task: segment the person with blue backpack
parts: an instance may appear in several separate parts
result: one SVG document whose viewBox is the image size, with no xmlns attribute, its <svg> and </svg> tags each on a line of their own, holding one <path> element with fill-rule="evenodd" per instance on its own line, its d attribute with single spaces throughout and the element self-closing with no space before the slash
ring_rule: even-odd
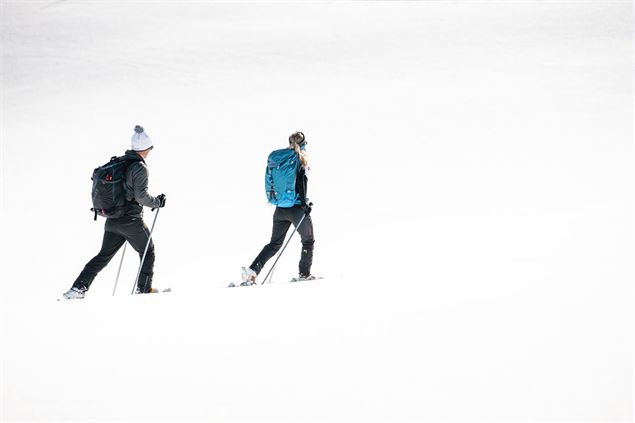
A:
<svg viewBox="0 0 635 423">
<path fill-rule="evenodd" d="M 242 267 L 242 279 L 241 286 L 247 286 L 256 284 L 256 278 L 268 260 L 272 258 L 280 249 L 290 226 L 294 225 L 301 238 L 302 247 L 299 265 L 299 277 L 295 280 L 309 280 L 314 278 L 311 274 L 311 268 L 313 259 L 314 241 L 313 226 L 310 214 L 312 205 L 306 196 L 308 179 L 306 173 L 309 168 L 307 155 L 305 150 L 307 143 L 305 136 L 302 132 L 295 132 L 289 136 L 289 144 L 287 148 L 274 151 L 269 155 L 265 177 L 265 186 L 268 202 L 276 206 L 273 216 L 273 223 L 271 240 L 261 251 L 248 268 Z"/>
<path fill-rule="evenodd" d="M 158 291 L 152 288 L 153 270 L 155 257 L 153 243 L 150 238 L 151 234 L 143 220 L 143 207 L 160 208 L 165 206 L 166 198 L 164 194 L 154 197 L 148 193 L 148 171 L 145 161 L 153 147 L 152 141 L 142 127 L 136 125 L 131 141 L 131 150 L 127 150 L 124 156 L 111 158 L 110 162 L 96 169 L 93 173 L 93 209 L 96 221 L 98 215 L 106 218 L 102 245 L 98 254 L 87 263 L 70 288 L 62 297 L 68 300 L 84 298 L 86 292 L 99 272 L 105 267 L 124 244 L 128 242 L 140 256 L 141 264 L 135 290 L 138 295 Z"/>
</svg>

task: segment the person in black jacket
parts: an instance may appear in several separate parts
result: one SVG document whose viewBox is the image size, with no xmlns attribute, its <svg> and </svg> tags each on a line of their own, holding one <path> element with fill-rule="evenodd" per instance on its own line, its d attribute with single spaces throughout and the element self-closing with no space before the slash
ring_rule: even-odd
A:
<svg viewBox="0 0 635 423">
<path fill-rule="evenodd" d="M 274 212 L 271 240 L 261 251 L 248 268 L 242 267 L 242 281 L 241 286 L 255 285 L 255 279 L 269 259 L 273 257 L 282 246 L 287 232 L 292 223 L 300 234 L 302 245 L 301 256 L 299 264 L 299 280 L 315 279 L 311 274 L 314 245 L 313 223 L 310 215 L 311 205 L 307 199 L 307 189 L 308 179 L 306 173 L 309 168 L 305 148 L 307 143 L 303 132 L 294 132 L 289 138 L 289 149 L 294 149 L 301 163 L 296 176 L 295 192 L 299 195 L 295 205 L 287 208 L 277 207 Z"/>
<path fill-rule="evenodd" d="M 126 194 L 126 211 L 123 217 L 117 218 L 110 218 L 106 219 L 102 247 L 98 254 L 88 262 L 73 284 L 70 290 L 63 294 L 64 299 L 79 299 L 84 298 L 86 292 L 99 272 L 106 266 L 127 240 L 139 255 L 141 259 L 149 239 L 149 231 L 143 220 L 143 206 L 154 208 L 165 207 L 166 198 L 164 194 L 154 197 L 148 193 L 148 171 L 145 161 L 153 147 L 151 139 L 140 126 L 136 126 L 131 142 L 131 150 L 126 151 L 124 157 L 129 159 L 124 185 Z M 136 288 L 136 293 L 144 293 L 157 292 L 152 289 L 153 268 L 155 259 L 153 242 L 150 242 L 141 270 Z"/>
</svg>

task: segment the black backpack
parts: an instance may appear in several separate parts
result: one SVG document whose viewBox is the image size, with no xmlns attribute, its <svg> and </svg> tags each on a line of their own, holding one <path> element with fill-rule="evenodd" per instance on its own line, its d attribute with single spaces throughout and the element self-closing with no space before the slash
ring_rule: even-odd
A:
<svg viewBox="0 0 635 423">
<path fill-rule="evenodd" d="M 118 218 L 124 216 L 127 206 L 125 184 L 126 171 L 131 162 L 140 161 L 126 156 L 117 157 L 115 156 L 107 163 L 95 169 L 92 176 L 92 201 L 93 205 L 94 219 L 97 220 L 97 215 L 108 218 Z"/>
</svg>

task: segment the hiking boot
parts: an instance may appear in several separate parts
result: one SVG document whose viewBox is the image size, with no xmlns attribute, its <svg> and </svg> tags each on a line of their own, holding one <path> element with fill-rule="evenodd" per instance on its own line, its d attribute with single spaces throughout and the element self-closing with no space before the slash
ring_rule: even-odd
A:
<svg viewBox="0 0 635 423">
<path fill-rule="evenodd" d="M 256 280 L 257 275 L 255 271 L 248 267 L 247 268 L 243 267 L 242 268 L 242 282 L 239 286 L 247 286 L 254 285 L 256 284 L 255 280 Z"/>
<path fill-rule="evenodd" d="M 155 288 L 151 288 L 147 291 L 143 291 L 143 293 L 138 287 L 135 291 L 135 294 L 142 294 L 155 293 L 159 293 L 159 290 Z"/>
<path fill-rule="evenodd" d="M 85 297 L 85 293 L 87 289 L 83 287 L 75 288 L 77 287 L 72 287 L 71 289 L 63 294 L 63 298 L 68 300 L 75 299 L 82 299 Z"/>
</svg>

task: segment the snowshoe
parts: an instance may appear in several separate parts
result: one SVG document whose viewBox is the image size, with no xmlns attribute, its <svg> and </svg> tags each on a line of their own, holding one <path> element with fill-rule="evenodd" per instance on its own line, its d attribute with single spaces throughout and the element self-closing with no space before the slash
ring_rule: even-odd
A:
<svg viewBox="0 0 635 423">
<path fill-rule="evenodd" d="M 297 278 L 293 278 L 289 281 L 292 282 L 298 282 L 314 280 L 318 279 L 316 276 L 312 275 L 309 274 L 309 275 L 300 274 Z"/>
</svg>

